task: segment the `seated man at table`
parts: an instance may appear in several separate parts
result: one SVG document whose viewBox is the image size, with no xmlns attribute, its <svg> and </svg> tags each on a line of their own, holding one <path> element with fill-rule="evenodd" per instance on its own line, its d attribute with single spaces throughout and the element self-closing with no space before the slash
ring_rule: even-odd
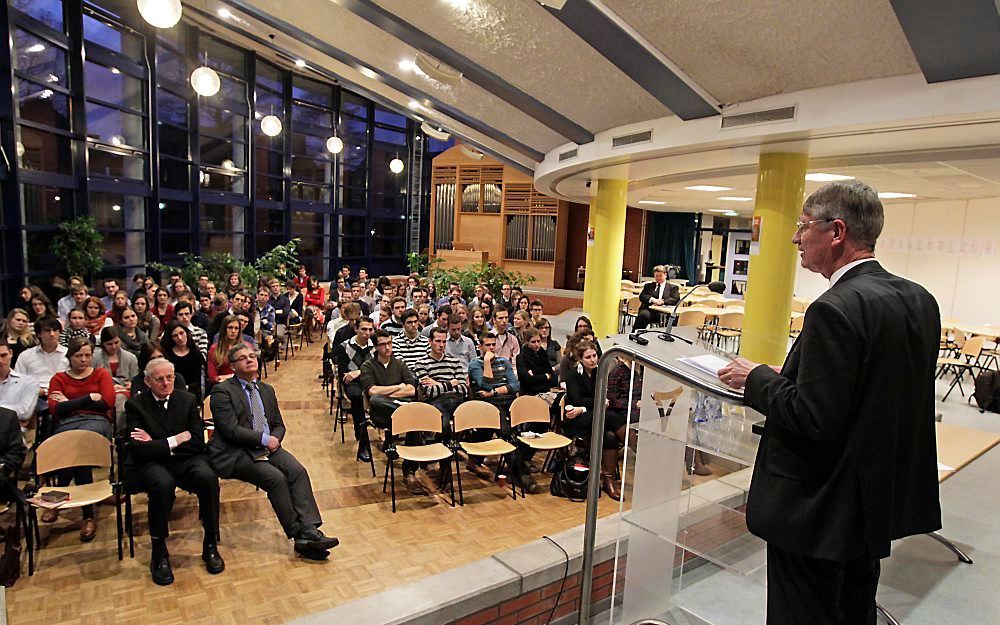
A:
<svg viewBox="0 0 1000 625">
<path fill-rule="evenodd" d="M 209 460 L 219 477 L 246 481 L 265 491 L 287 537 L 294 540 L 294 552 L 308 559 L 323 560 L 329 555 L 329 549 L 339 544 L 338 538 L 327 537 L 319 530 L 322 520 L 313 493 L 308 473 L 298 460 L 281 445 L 286 431 L 274 391 L 270 385 L 258 381 L 258 358 L 246 343 L 239 343 L 228 351 L 227 358 L 234 372 L 234 376 L 214 386 L 211 393 L 210 407 L 215 423 L 215 435 L 209 443 Z"/>
<path fill-rule="evenodd" d="M 677 286 L 666 282 L 667 272 L 665 265 L 657 265 L 654 269 L 654 281 L 646 284 L 639 295 L 640 301 L 640 308 L 633 326 L 633 331 L 645 328 L 652 322 L 653 315 L 660 315 L 649 308 L 651 305 L 662 306 L 675 306 L 679 300 L 679 291 Z"/>
<path fill-rule="evenodd" d="M 125 474 L 128 492 L 147 492 L 148 498 L 149 532 L 152 544 L 150 568 L 153 581 L 158 585 L 170 585 L 174 580 L 167 548 L 168 522 L 175 499 L 175 490 L 178 486 L 197 495 L 199 500 L 199 515 L 204 530 L 202 558 L 209 574 L 218 574 L 224 570 L 225 564 L 217 549 L 219 498 L 218 477 L 204 456 L 203 422 L 198 398 L 188 391 L 175 387 L 174 365 L 163 357 L 149 360 L 143 376 L 149 392 L 140 393 L 125 403 L 125 425 L 131 439 Z"/>
</svg>

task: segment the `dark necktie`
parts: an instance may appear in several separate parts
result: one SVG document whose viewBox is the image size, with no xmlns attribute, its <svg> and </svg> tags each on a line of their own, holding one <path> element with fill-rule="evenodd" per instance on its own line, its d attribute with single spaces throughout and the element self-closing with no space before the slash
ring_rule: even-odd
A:
<svg viewBox="0 0 1000 625">
<path fill-rule="evenodd" d="M 258 432 L 264 432 L 267 425 L 263 406 L 256 383 L 250 383 L 248 386 L 249 404 L 250 402 L 252 420 L 251 421 L 252 429 Z"/>
</svg>

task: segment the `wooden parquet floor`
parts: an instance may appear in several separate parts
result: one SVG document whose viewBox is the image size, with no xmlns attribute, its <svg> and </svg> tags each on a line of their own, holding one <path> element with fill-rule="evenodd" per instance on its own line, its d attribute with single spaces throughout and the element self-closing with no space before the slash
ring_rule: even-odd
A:
<svg viewBox="0 0 1000 625">
<path fill-rule="evenodd" d="M 291 542 L 286 540 L 263 492 L 231 479 L 222 483 L 220 551 L 227 563 L 224 574 L 207 575 L 200 558 L 201 537 L 196 497 L 179 491 L 172 520 L 169 546 L 176 583 L 166 588 L 153 585 L 148 570 L 150 555 L 143 494 L 135 498 L 136 558 L 117 561 L 113 506 L 100 506 L 98 537 L 89 545 L 78 541 L 79 513 L 71 510 L 54 524 L 41 526 L 43 545 L 34 577 L 23 576 L 6 594 L 8 620 L 15 625 L 63 623 L 70 625 L 119 624 L 195 625 L 212 624 L 280 623 L 435 574 L 576 526 L 584 521 L 585 505 L 548 495 L 548 477 L 539 476 L 540 494 L 515 501 L 497 487 L 464 472 L 465 508 L 450 506 L 446 495 L 422 497 L 399 495 L 397 514 L 392 514 L 388 494 L 381 494 L 383 459 L 376 453 L 377 478 L 372 478 L 369 465 L 355 462 L 356 445 L 349 425 L 346 444 L 342 444 L 327 410 L 328 401 L 317 377 L 320 367 L 320 346 L 313 343 L 270 374 L 267 382 L 275 386 L 288 432 L 284 444 L 307 467 L 324 520 L 323 531 L 342 540 L 327 562 L 306 561 L 294 555 Z M 617 511 L 617 503 L 601 497 L 601 515 Z"/>
</svg>

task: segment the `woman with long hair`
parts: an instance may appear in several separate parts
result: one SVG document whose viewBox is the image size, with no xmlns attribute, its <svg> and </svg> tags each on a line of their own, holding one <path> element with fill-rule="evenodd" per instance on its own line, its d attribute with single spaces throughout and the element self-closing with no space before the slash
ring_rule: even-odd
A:
<svg viewBox="0 0 1000 625">
<path fill-rule="evenodd" d="M 142 293 L 137 293 L 133 298 L 133 309 L 137 316 L 137 327 L 145 333 L 151 339 L 158 339 L 160 332 L 160 322 L 150 309 L 150 300 L 148 296 Z"/>
<path fill-rule="evenodd" d="M 209 349 L 207 361 L 207 380 L 211 386 L 228 379 L 234 374 L 228 359 L 228 353 L 230 349 L 243 341 L 239 319 L 234 315 L 227 315 L 222 322 L 218 339 Z"/>
<path fill-rule="evenodd" d="M 487 322 L 487 329 L 492 331 L 493 327 L 492 320 L 494 312 L 494 303 L 487 301 L 485 301 L 480 304 L 479 308 L 482 310 Z"/>
<path fill-rule="evenodd" d="M 0 335 L 10 348 L 12 353 L 10 366 L 14 367 L 18 357 L 25 350 L 36 345 L 37 341 L 27 312 L 21 308 L 12 308 L 6 319 L 0 327 Z"/>
<path fill-rule="evenodd" d="M 50 299 L 43 293 L 40 292 L 32 296 L 30 303 L 30 308 L 28 308 L 29 318 L 32 322 L 36 321 L 40 318 L 46 316 L 57 317 L 57 312 Z"/>
<path fill-rule="evenodd" d="M 589 341 L 582 341 L 576 346 L 575 355 L 579 365 L 568 372 L 564 379 L 566 386 L 565 408 L 563 430 L 567 436 L 589 440 L 591 435 L 592 420 L 596 401 L 608 401 L 604 398 L 596 398 L 596 371 L 599 358 L 594 344 Z M 614 478 L 617 469 L 618 457 L 618 449 L 624 444 L 627 431 L 627 420 L 625 414 L 615 410 L 606 409 L 602 447 L 601 475 L 602 489 L 613 500 L 618 501 L 622 498 Z"/>
<path fill-rule="evenodd" d="M 238 272 L 232 272 L 228 278 L 225 290 L 227 296 L 230 300 L 237 293 L 244 289 L 241 276 Z"/>
<path fill-rule="evenodd" d="M 66 356 L 69 362 L 69 369 L 54 375 L 49 384 L 48 405 L 54 424 L 54 434 L 75 430 L 84 430 L 96 432 L 111 440 L 114 417 L 111 412 L 115 402 L 114 380 L 106 369 L 92 367 L 93 347 L 87 337 L 76 337 L 69 342 Z M 79 485 L 93 483 L 92 468 L 86 467 L 61 472 L 57 477 L 57 486 L 67 486 L 72 479 Z M 80 532 L 81 541 L 88 542 L 96 536 L 97 525 L 93 506 L 84 506 L 82 510 L 83 522 Z M 41 521 L 48 523 L 55 522 L 60 514 L 58 508 L 51 508 L 42 513 Z"/>
<path fill-rule="evenodd" d="M 108 370 L 117 387 L 127 390 L 133 377 L 138 374 L 138 362 L 136 356 L 126 350 L 122 349 L 122 343 L 118 329 L 112 326 L 101 329 L 100 337 L 100 349 L 96 350 L 92 360 L 93 366 L 103 368 Z"/>
<path fill-rule="evenodd" d="M 148 335 L 138 327 L 138 316 L 134 309 L 130 308 L 126 308 L 120 315 L 120 321 L 117 327 L 122 344 L 122 348 L 137 356 L 143 344 L 149 341 Z"/>
<path fill-rule="evenodd" d="M 159 319 L 161 329 L 169 324 L 174 319 L 174 307 L 170 303 L 170 294 L 166 289 L 157 287 L 153 301 L 153 306 L 150 312 Z"/>
<path fill-rule="evenodd" d="M 561 347 L 558 341 L 554 339 L 551 335 L 552 330 L 550 322 L 544 317 L 539 318 L 534 327 L 539 331 L 543 349 L 545 349 L 551 366 L 554 368 L 558 365 L 561 355 Z"/>
<path fill-rule="evenodd" d="M 596 348 L 595 338 L 592 332 L 584 328 L 580 331 L 573 334 L 567 337 L 567 343 L 560 361 L 558 371 L 560 381 L 564 381 L 569 371 L 577 366 L 576 351 L 578 345 L 582 342 L 587 342 L 594 343 Z"/>
<path fill-rule="evenodd" d="M 125 290 L 118 290 L 112 300 L 112 304 L 111 308 L 107 313 L 114 325 L 120 325 L 122 312 L 130 307 L 130 302 Z"/>
<path fill-rule="evenodd" d="M 107 315 L 103 303 L 99 297 L 95 296 L 88 296 L 81 306 L 85 315 L 85 326 L 91 336 L 91 343 L 98 343 L 101 330 L 105 327 L 113 325 L 111 320 Z"/>
<path fill-rule="evenodd" d="M 133 378 L 131 386 L 131 393 L 133 397 L 140 393 L 148 390 L 145 380 L 145 368 L 149 361 L 158 358 L 166 358 L 159 341 L 152 339 L 143 344 L 137 357 L 139 368 L 139 374 Z M 175 388 L 187 388 L 187 382 L 183 375 L 175 371 Z"/>
<path fill-rule="evenodd" d="M 31 301 L 35 296 L 43 294 L 39 287 L 32 285 L 31 286 L 25 285 L 19 291 L 20 306 L 19 307 L 26 310 L 30 310 L 31 305 Z"/>
<path fill-rule="evenodd" d="M 313 330 L 324 328 L 324 308 L 326 297 L 326 293 L 324 288 L 320 286 L 318 279 L 314 276 L 310 276 L 308 286 L 303 294 L 305 307 L 304 322 L 303 328 L 307 342 L 312 343 L 312 338 Z"/>
<path fill-rule="evenodd" d="M 175 320 L 164 329 L 164 341 L 161 345 L 165 358 L 175 365 L 175 374 L 180 372 L 188 383 L 186 389 L 200 399 L 202 397 L 201 388 L 202 372 L 205 366 L 205 361 L 194 340 L 189 330 Z"/>
<path fill-rule="evenodd" d="M 480 344 L 483 334 L 489 331 L 487 327 L 487 319 L 483 309 L 479 307 L 474 307 L 469 320 L 469 331 L 477 346 Z"/>
<path fill-rule="evenodd" d="M 586 331 L 594 336 L 593 341 L 599 357 L 601 356 L 603 352 L 599 342 L 596 340 L 596 333 L 590 319 L 586 316 L 580 315 L 576 321 L 574 328 L 574 332 L 579 332 Z"/>
</svg>

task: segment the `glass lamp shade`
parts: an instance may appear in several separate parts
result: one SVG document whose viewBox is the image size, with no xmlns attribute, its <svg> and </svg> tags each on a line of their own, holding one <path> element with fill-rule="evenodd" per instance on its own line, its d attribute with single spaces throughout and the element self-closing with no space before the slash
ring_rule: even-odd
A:
<svg viewBox="0 0 1000 625">
<path fill-rule="evenodd" d="M 230 159 L 224 159 L 221 163 L 222 168 L 233 171 L 237 168 L 236 167 L 234 161 Z"/>
<path fill-rule="evenodd" d="M 277 116 L 269 115 L 260 120 L 260 125 L 261 129 L 264 134 L 270 137 L 274 137 L 280 134 L 282 130 L 282 125 L 280 120 Z"/>
<path fill-rule="evenodd" d="M 219 76 L 211 67 L 203 66 L 194 70 L 191 75 L 190 80 L 192 86 L 197 93 L 202 96 L 212 96 L 218 93 L 221 87 L 221 81 Z"/>
<path fill-rule="evenodd" d="M 394 158 L 389 164 L 389 168 L 391 172 L 398 174 L 404 170 L 404 164 L 402 160 L 398 158 Z"/>
<path fill-rule="evenodd" d="M 148 23 L 158 28 L 170 28 L 176 25 L 180 20 L 182 13 L 182 6 L 180 0 L 137 0 L 137 7 L 140 14 Z"/>
<path fill-rule="evenodd" d="M 342 140 L 338 137 L 334 136 L 329 138 L 326 142 L 326 146 L 329 152 L 336 154 L 340 153 L 343 149 L 344 145 Z"/>
</svg>

